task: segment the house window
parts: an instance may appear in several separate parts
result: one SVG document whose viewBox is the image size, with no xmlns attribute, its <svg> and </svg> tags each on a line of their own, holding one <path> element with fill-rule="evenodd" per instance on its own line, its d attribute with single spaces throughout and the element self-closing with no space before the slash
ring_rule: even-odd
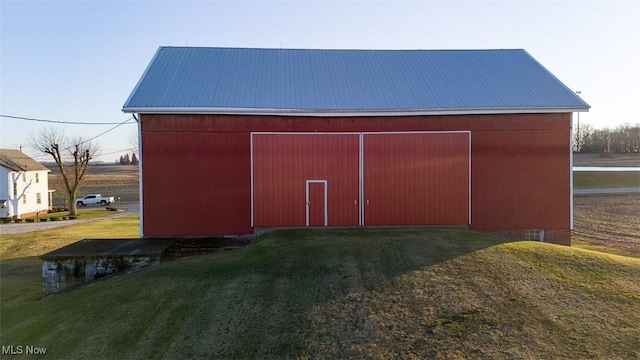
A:
<svg viewBox="0 0 640 360">
<path fill-rule="evenodd" d="M 25 193 L 22 197 L 22 203 L 25 204 L 27 203 L 26 196 L 26 195 Z"/>
<path fill-rule="evenodd" d="M 36 193 L 36 200 L 37 204 L 41 204 L 41 193 Z"/>
<path fill-rule="evenodd" d="M 39 175 L 37 172 L 35 175 L 35 182 L 38 183 L 39 183 Z"/>
</svg>

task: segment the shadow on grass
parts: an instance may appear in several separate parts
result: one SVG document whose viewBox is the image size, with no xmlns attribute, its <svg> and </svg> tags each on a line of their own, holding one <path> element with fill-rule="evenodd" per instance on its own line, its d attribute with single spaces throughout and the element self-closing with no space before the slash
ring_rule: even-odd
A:
<svg viewBox="0 0 640 360">
<path fill-rule="evenodd" d="M 411 299 L 421 287 L 398 290 L 392 283 L 407 274 L 428 269 L 437 264 L 510 241 L 487 234 L 449 228 L 402 228 L 368 229 L 323 229 L 279 230 L 260 236 L 243 250 L 179 259 L 133 274 L 36 301 L 7 294 L 11 303 L 3 304 L 3 332 L 11 335 L 6 339 L 18 343 L 41 340 L 43 346 L 51 346 L 53 354 L 63 358 L 72 356 L 80 351 L 88 357 L 100 357 L 108 352 L 114 358 L 138 357 L 159 358 L 193 357 L 202 358 L 286 358 L 296 354 L 318 354 L 322 357 L 344 357 L 346 353 L 329 352 L 316 348 L 328 341 L 334 345 L 342 341 L 367 341 L 371 335 L 359 335 L 352 332 L 367 330 L 367 325 L 356 323 L 371 317 L 354 313 L 362 310 L 361 302 L 370 302 L 367 308 L 382 311 L 391 304 L 388 295 Z M 448 285 L 443 277 L 421 273 L 415 276 L 433 281 L 430 286 Z M 6 264 L 19 271 L 32 262 L 31 257 Z M 57 335 L 48 330 L 53 325 L 67 330 Z M 354 307 L 350 315 L 335 309 L 346 309 L 344 303 Z M 103 340 L 93 343 L 86 333 Z M 17 277 L 7 286 L 15 286 L 21 280 Z M 344 338 L 331 340 L 335 333 Z M 346 329 L 331 329 L 339 324 Z M 336 313 L 342 317 L 331 322 Z"/>
<path fill-rule="evenodd" d="M 369 228 L 365 229 L 303 229 L 274 231 L 260 236 L 242 251 L 222 255 L 216 254 L 179 260 L 170 266 L 154 269 L 156 276 L 174 284 L 192 284 L 200 290 L 195 295 L 200 306 L 192 309 L 197 315 L 183 320 L 190 326 L 184 335 L 188 338 L 197 336 L 199 329 L 206 328 L 209 336 L 217 342 L 210 344 L 212 353 L 198 353 L 204 356 L 240 358 L 253 358 L 269 354 L 274 357 L 305 353 L 313 346 L 306 343 L 316 336 L 310 329 L 332 325 L 325 323 L 335 314 L 342 314 L 335 324 L 348 322 L 367 317 L 346 315 L 339 311 L 325 313 L 327 309 L 362 302 L 376 302 L 375 308 L 382 310 L 393 305 L 385 297 L 395 292 L 394 282 L 408 274 L 419 272 L 418 277 L 430 277 L 425 271 L 434 266 L 511 240 L 487 234 L 451 228 Z M 179 342 L 172 354 L 176 355 L 190 350 Z M 346 341 L 352 341 L 357 335 L 337 330 Z M 401 297 L 412 298 L 411 290 L 402 292 Z M 366 329 L 366 324 L 352 324 L 354 329 Z M 442 278 L 436 277 L 432 281 L 441 282 Z M 323 353 L 330 357 L 339 354 Z M 479 260 L 479 268 L 485 265 Z"/>
<path fill-rule="evenodd" d="M 251 244 L 233 264 L 227 264 L 224 270 L 231 271 L 261 270 L 270 271 L 280 267 L 296 269 L 297 273 L 312 276 L 316 273 L 324 274 L 323 270 L 336 272 L 338 264 L 352 262 L 363 270 L 367 267 L 373 267 L 378 271 L 390 277 L 417 270 L 470 253 L 514 240 L 462 229 L 448 228 L 422 227 L 424 228 L 379 228 L 309 229 L 277 230 L 263 235 L 254 240 Z M 286 271 L 285 276 L 294 276 Z"/>
<path fill-rule="evenodd" d="M 0 259 L 0 274 L 1 278 L 0 285 L 0 303 L 4 306 L 8 306 L 38 300 L 43 297 L 42 273 L 42 261 L 36 255 L 22 258 L 6 259 Z"/>
</svg>

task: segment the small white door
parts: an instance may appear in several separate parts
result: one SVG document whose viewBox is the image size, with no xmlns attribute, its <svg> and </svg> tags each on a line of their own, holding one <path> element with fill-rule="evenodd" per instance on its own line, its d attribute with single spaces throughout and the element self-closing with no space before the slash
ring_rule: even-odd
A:
<svg viewBox="0 0 640 360">
<path fill-rule="evenodd" d="M 328 226 L 327 205 L 327 180 L 306 180 L 306 226 Z"/>
</svg>

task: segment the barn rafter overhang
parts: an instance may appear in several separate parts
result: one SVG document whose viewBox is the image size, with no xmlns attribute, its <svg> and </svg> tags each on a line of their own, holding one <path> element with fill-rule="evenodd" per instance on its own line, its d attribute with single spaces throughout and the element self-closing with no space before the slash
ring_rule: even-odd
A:
<svg viewBox="0 0 640 360">
<path fill-rule="evenodd" d="M 534 107 L 484 108 L 456 109 L 400 109 L 378 110 L 336 110 L 314 109 L 278 109 L 256 108 L 220 108 L 198 107 L 175 108 L 175 107 L 135 107 L 133 108 L 123 108 L 123 112 L 130 113 L 153 114 L 200 114 L 223 115 L 262 115 L 285 116 L 304 116 L 327 117 L 355 116 L 362 117 L 391 116 L 418 116 L 441 115 L 462 115 L 495 114 L 538 113 L 557 113 L 588 112 L 589 107 L 552 107 L 538 108 Z"/>
</svg>

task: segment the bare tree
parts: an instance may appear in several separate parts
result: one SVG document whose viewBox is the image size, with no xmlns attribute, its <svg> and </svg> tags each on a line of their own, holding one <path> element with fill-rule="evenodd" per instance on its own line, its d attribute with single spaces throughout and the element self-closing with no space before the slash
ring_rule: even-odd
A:
<svg viewBox="0 0 640 360">
<path fill-rule="evenodd" d="M 592 125 L 588 123 L 583 123 L 581 127 L 575 129 L 574 134 L 574 151 L 580 153 L 578 152 L 583 152 L 584 147 L 591 142 L 591 138 L 595 129 L 594 129 Z"/>
<path fill-rule="evenodd" d="M 76 199 L 78 190 L 88 169 L 89 163 L 99 148 L 90 141 L 85 140 L 80 137 L 75 137 L 69 138 L 62 132 L 52 128 L 48 128 L 31 135 L 30 143 L 32 147 L 43 153 L 48 154 L 53 158 L 60 171 L 65 188 L 69 201 L 69 205 L 70 215 L 77 215 Z"/>
<path fill-rule="evenodd" d="M 130 133 L 127 139 L 129 141 L 127 141 L 129 146 L 128 150 L 134 152 L 134 153 L 138 153 L 139 149 L 139 139 L 137 129 L 135 131 L 131 132 Z"/>
<path fill-rule="evenodd" d="M 577 141 L 578 135 L 574 136 L 574 150 L 578 152 L 589 153 L 602 153 L 606 152 L 617 153 L 636 153 L 640 152 L 640 124 L 631 125 L 629 124 L 623 124 L 614 129 L 605 128 L 603 129 L 596 129 L 588 124 L 584 124 L 580 131 L 580 142 Z"/>
</svg>

